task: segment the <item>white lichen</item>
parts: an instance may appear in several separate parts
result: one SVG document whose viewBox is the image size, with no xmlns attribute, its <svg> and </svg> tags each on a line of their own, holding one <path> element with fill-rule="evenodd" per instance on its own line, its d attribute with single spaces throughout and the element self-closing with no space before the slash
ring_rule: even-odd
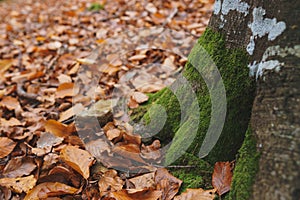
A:
<svg viewBox="0 0 300 200">
<path fill-rule="evenodd" d="M 221 9 L 221 0 L 216 0 L 214 6 L 214 14 L 217 15 L 218 15 Z"/>
<path fill-rule="evenodd" d="M 226 20 L 224 20 L 224 15 L 226 15 L 231 11 L 236 11 L 244 14 L 244 16 L 248 15 L 250 6 L 245 2 L 241 2 L 241 0 L 224 0 L 222 5 L 222 3 L 221 0 L 216 0 L 214 7 L 214 14 L 217 15 L 221 12 L 221 17 L 220 15 L 221 22 L 219 28 L 223 28 L 226 22 Z"/>
<path fill-rule="evenodd" d="M 275 40 L 278 36 L 282 34 L 282 32 L 286 29 L 286 25 L 284 21 L 277 22 L 276 18 L 271 19 L 269 18 L 263 18 L 266 13 L 266 12 L 262 7 L 258 7 L 253 9 L 253 22 L 248 25 L 252 32 L 252 37 L 251 35 L 249 43 L 247 46 L 247 52 L 252 56 L 255 48 L 255 40 L 256 38 L 260 38 L 266 35 L 268 35 L 268 40 L 271 41 Z"/>
<path fill-rule="evenodd" d="M 267 70 L 272 70 L 274 69 L 278 73 L 283 65 L 284 67 L 284 63 L 282 63 L 277 60 L 268 60 L 269 57 L 280 56 L 278 57 L 295 56 L 300 58 L 300 45 L 296 45 L 292 47 L 286 47 L 282 48 L 278 45 L 275 46 L 271 46 L 267 48 L 262 57 L 262 59 L 258 64 L 256 60 L 251 64 L 248 65 L 250 72 L 249 71 L 250 76 L 256 76 L 256 78 L 262 76 L 264 71 Z"/>
<path fill-rule="evenodd" d="M 244 13 L 245 17 L 248 13 L 250 5 L 245 2 L 241 2 L 240 0 L 224 0 L 223 4 L 222 5 L 221 11 L 223 15 L 227 15 L 231 10 L 236 11 L 242 13 Z"/>
</svg>

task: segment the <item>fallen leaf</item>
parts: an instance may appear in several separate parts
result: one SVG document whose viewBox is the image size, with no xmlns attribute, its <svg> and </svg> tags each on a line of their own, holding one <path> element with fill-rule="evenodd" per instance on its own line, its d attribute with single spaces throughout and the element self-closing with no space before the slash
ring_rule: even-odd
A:
<svg viewBox="0 0 300 200">
<path fill-rule="evenodd" d="M 133 178 L 128 179 L 134 186 L 135 190 L 136 189 L 154 188 L 155 184 L 154 180 L 155 172 L 151 172 L 153 173 L 149 173 L 139 176 L 137 176 Z"/>
<path fill-rule="evenodd" d="M 25 200 L 37 200 L 44 199 L 49 197 L 53 197 L 66 194 L 74 194 L 78 189 L 72 187 L 62 183 L 56 182 L 47 182 L 38 185 L 28 192 L 24 199 Z"/>
<path fill-rule="evenodd" d="M 173 176 L 169 173 L 167 169 L 162 168 L 158 168 L 155 175 L 155 182 L 157 186 L 157 188 L 155 189 L 162 191 L 162 199 L 166 200 L 170 200 L 173 199 L 176 194 L 177 194 L 182 183 L 182 181 Z"/>
<path fill-rule="evenodd" d="M 216 189 L 208 190 L 204 190 L 201 188 L 198 189 L 187 189 L 185 192 L 178 196 L 175 196 L 174 200 L 197 200 L 214 200 L 215 196 Z"/>
<path fill-rule="evenodd" d="M 120 130 L 115 128 L 115 129 L 108 130 L 106 133 L 107 139 L 111 141 L 115 139 L 119 139 L 117 138 L 122 139 L 119 137 L 122 137 L 121 131 Z"/>
<path fill-rule="evenodd" d="M 94 160 L 94 159 L 89 152 L 78 148 L 73 146 L 67 146 L 63 148 L 60 153 L 60 157 L 71 167 L 79 173 L 86 179 L 89 178 L 90 174 L 90 166 L 93 164 Z"/>
<path fill-rule="evenodd" d="M 217 190 L 217 192 L 220 196 L 224 194 L 230 190 L 230 186 L 232 181 L 233 172 L 232 174 L 231 166 L 230 162 L 217 162 L 216 164 L 215 162 L 214 171 L 212 177 L 212 183 L 213 187 Z"/>
<path fill-rule="evenodd" d="M 138 108 L 139 106 L 139 105 L 133 98 L 129 98 L 129 100 L 127 104 L 130 109 Z"/>
<path fill-rule="evenodd" d="M 66 120 L 80 113 L 85 109 L 83 105 L 80 103 L 77 104 L 65 111 L 61 113 L 60 114 L 59 120 L 57 121 L 61 122 Z"/>
<path fill-rule="evenodd" d="M 3 126 L 8 127 L 17 126 L 21 126 L 25 124 L 26 123 L 22 123 L 17 119 L 13 117 L 12 116 L 9 120 L 3 119 L 5 118 L 0 118 L 0 125 Z"/>
<path fill-rule="evenodd" d="M 74 83 L 66 82 L 61 84 L 60 84 L 57 89 L 56 92 L 56 98 L 72 97 L 76 95 L 78 93 L 78 89 L 75 87 Z"/>
<path fill-rule="evenodd" d="M 0 158 L 4 158 L 5 157 L 11 153 L 15 147 L 17 143 L 10 139 L 6 137 L 0 137 Z"/>
<path fill-rule="evenodd" d="M 112 195 L 116 200 L 157 200 L 161 197 L 162 193 L 161 191 L 154 190 L 150 190 L 146 189 L 137 191 L 134 190 L 134 192 L 130 193 L 131 192 L 130 188 L 129 190 L 124 190 L 113 192 Z"/>
<path fill-rule="evenodd" d="M 67 126 L 55 120 L 50 119 L 45 122 L 45 129 L 48 133 L 49 132 L 58 137 L 66 137 L 73 133 L 73 127 L 69 126 Z"/>
<path fill-rule="evenodd" d="M 33 175 L 30 175 L 30 176 L 18 178 L 4 178 L 0 179 L 0 185 L 4 187 L 11 188 L 14 192 L 19 193 L 25 192 L 26 193 L 35 186 L 36 182 L 36 180 Z"/>
<path fill-rule="evenodd" d="M 132 99 L 136 101 L 136 102 L 140 104 L 145 102 L 148 101 L 149 97 L 143 93 L 139 92 L 134 92 L 132 96 Z"/>
<path fill-rule="evenodd" d="M 11 59 L 6 59 L 4 60 L 0 60 L 0 74 L 2 74 L 3 73 L 11 67 L 13 63 L 13 60 Z"/>
<path fill-rule="evenodd" d="M 22 110 L 21 106 L 19 102 L 16 98 L 9 96 L 5 96 L 7 97 L 4 97 L 0 103 L 0 106 L 5 107 L 10 110 L 14 110 L 18 111 Z"/>
<path fill-rule="evenodd" d="M 36 170 L 36 165 L 33 160 L 34 159 L 28 158 L 18 157 L 14 157 L 8 162 L 3 170 L 3 175 L 6 177 L 11 178 L 15 178 L 20 177 L 25 175 L 29 175 L 35 168 Z"/>
<path fill-rule="evenodd" d="M 124 181 L 117 175 L 117 171 L 115 170 L 107 170 L 103 175 L 101 179 L 100 179 L 98 184 L 100 192 L 100 196 L 104 196 L 105 195 L 109 192 L 112 192 L 122 190 L 124 183 Z"/>
</svg>

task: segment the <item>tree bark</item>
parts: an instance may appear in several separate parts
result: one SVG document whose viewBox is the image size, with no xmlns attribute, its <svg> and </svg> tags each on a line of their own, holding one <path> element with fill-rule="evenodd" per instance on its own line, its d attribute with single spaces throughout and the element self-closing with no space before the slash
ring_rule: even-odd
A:
<svg viewBox="0 0 300 200">
<path fill-rule="evenodd" d="M 196 70 L 194 65 L 201 65 L 203 70 L 210 69 L 211 64 L 203 61 L 200 45 L 205 49 L 218 68 L 226 91 L 226 115 L 224 127 L 217 143 L 212 150 L 210 148 L 204 159 L 212 163 L 217 161 L 233 159 L 242 142 L 247 129 L 248 129 L 243 145 L 239 152 L 230 199 L 290 199 L 295 200 L 300 198 L 300 89 L 300 42 L 299 15 L 300 2 L 296 0 L 292 1 L 224 0 L 216 0 L 215 9 L 207 29 L 192 51 L 183 75 L 188 81 L 195 92 L 200 106 L 200 116 L 195 115 L 189 116 L 189 110 L 182 120 L 180 105 L 180 101 L 189 101 L 184 94 L 189 89 L 182 86 L 176 86 L 172 89 L 167 89 L 154 96 L 154 104 L 160 104 L 166 109 L 168 117 L 166 125 L 157 137 L 167 144 L 171 139 L 173 143 L 166 154 L 166 160 L 172 159 L 191 137 L 189 133 L 193 131 L 193 126 L 200 118 L 196 139 L 186 151 L 196 156 L 201 146 L 211 142 L 211 138 L 206 138 L 205 134 L 209 128 L 209 120 L 213 120 L 213 101 L 210 90 L 218 87 L 218 83 L 208 84 L 202 73 Z M 154 127 L 149 126 L 146 132 L 155 129 L 155 125 L 160 121 L 160 115 L 159 109 L 147 113 L 144 117 L 145 122 L 154 125 Z M 255 85 L 257 89 L 253 105 L 254 89 Z M 217 109 L 224 105 L 218 104 Z M 149 122 L 156 119 L 157 123 Z M 195 105 L 192 100 L 189 105 Z M 257 79 L 254 85 L 253 79 Z"/>
</svg>

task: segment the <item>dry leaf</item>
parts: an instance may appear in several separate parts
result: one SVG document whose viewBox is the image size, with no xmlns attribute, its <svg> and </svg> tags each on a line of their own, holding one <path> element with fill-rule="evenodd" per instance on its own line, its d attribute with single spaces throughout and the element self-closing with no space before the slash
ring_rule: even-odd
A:
<svg viewBox="0 0 300 200">
<path fill-rule="evenodd" d="M 30 176 L 18 178 L 4 178 L 0 179 L 0 185 L 4 187 L 11 188 L 14 192 L 19 193 L 26 192 L 26 193 L 35 186 L 36 182 L 36 180 L 33 175 L 30 175 Z"/>
<path fill-rule="evenodd" d="M 117 138 L 118 140 L 118 138 L 121 139 L 120 137 L 122 137 L 122 135 L 120 130 L 115 128 L 115 129 L 108 130 L 106 133 L 107 139 L 111 141 Z"/>
<path fill-rule="evenodd" d="M 134 177 L 135 178 L 128 179 L 134 186 L 135 190 L 136 189 L 154 188 L 155 184 L 154 180 L 155 172 L 151 172 L 153 173 L 148 173 L 143 175 Z"/>
<path fill-rule="evenodd" d="M 21 106 L 19 102 L 16 98 L 9 96 L 5 96 L 7 97 L 4 97 L 0 103 L 0 106 L 6 107 L 7 109 L 12 110 L 20 111 L 22 110 Z"/>
<path fill-rule="evenodd" d="M 145 102 L 148 101 L 149 97 L 143 93 L 139 92 L 134 92 L 132 96 L 132 99 L 136 101 L 136 102 L 140 104 Z"/>
<path fill-rule="evenodd" d="M 122 189 L 124 184 L 124 181 L 117 175 L 117 171 L 113 170 L 107 170 L 99 181 L 98 186 L 99 184 L 100 196 L 104 196 L 105 195 L 109 192 L 118 191 Z"/>
<path fill-rule="evenodd" d="M 61 113 L 60 112 L 60 117 L 58 121 L 61 122 L 66 120 L 80 113 L 85 109 L 83 105 L 80 103 L 77 104 L 65 111 Z"/>
<path fill-rule="evenodd" d="M 92 164 L 93 164 L 94 160 L 90 153 L 84 150 L 77 148 L 73 146 L 66 146 L 66 147 L 62 149 L 60 153 L 60 157 L 71 167 L 82 175 L 85 179 L 89 178 L 90 174 L 90 170 L 89 169 Z"/>
<path fill-rule="evenodd" d="M 173 199 L 176 194 L 177 194 L 182 183 L 182 181 L 171 175 L 167 170 L 163 168 L 159 168 L 156 172 L 155 178 L 155 182 L 157 186 L 157 190 L 163 191 L 162 192 L 162 199 L 169 200 Z"/>
<path fill-rule="evenodd" d="M 230 190 L 230 186 L 232 181 L 233 172 L 232 174 L 231 166 L 230 162 L 217 162 L 216 164 L 215 162 L 214 171 L 212 177 L 212 183 L 213 187 L 217 190 L 217 192 L 220 196 L 224 194 Z"/>
<path fill-rule="evenodd" d="M 68 194 L 74 194 L 78 189 L 72 187 L 64 184 L 63 183 L 53 182 L 47 182 L 38 185 L 28 192 L 24 199 L 25 200 L 38 200 L 61 195 Z"/>
<path fill-rule="evenodd" d="M 124 190 L 113 192 L 112 195 L 116 200 L 158 200 L 161 196 L 162 195 L 161 191 L 151 190 L 146 189 L 142 190 L 135 191 L 135 189 L 133 193 L 129 193 L 131 192 L 130 189 L 128 190 Z"/>
<path fill-rule="evenodd" d="M 49 132 L 58 137 L 66 137 L 73 133 L 73 127 L 71 126 L 67 126 L 55 120 L 50 119 L 52 120 L 47 120 L 45 123 L 45 129 L 48 133 Z"/>
<path fill-rule="evenodd" d="M 28 158 L 18 157 L 14 157 L 7 163 L 3 171 L 3 175 L 6 177 L 11 178 L 15 178 L 20 177 L 24 175 L 29 175 L 35 168 L 36 170 L 36 165 L 32 158 Z"/>
<path fill-rule="evenodd" d="M 15 147 L 17 143 L 10 139 L 6 137 L 0 137 L 0 158 L 4 158 L 5 157 L 11 153 Z"/>
<path fill-rule="evenodd" d="M 13 63 L 13 60 L 11 59 L 7 59 L 5 60 L 0 60 L 0 74 L 2 74 L 3 73 L 11 67 Z"/>
<path fill-rule="evenodd" d="M 21 126 L 25 124 L 26 123 L 22 123 L 17 119 L 13 117 L 12 116 L 9 120 L 3 119 L 5 118 L 0 118 L 0 125 L 6 127 L 17 126 Z"/>
<path fill-rule="evenodd" d="M 78 93 L 78 89 L 75 87 L 74 83 L 65 82 L 65 83 L 60 84 L 57 89 L 56 92 L 56 98 L 72 97 L 76 95 Z"/>
<path fill-rule="evenodd" d="M 187 189 L 187 191 L 178 196 L 175 197 L 174 200 L 214 200 L 215 196 L 216 189 L 208 190 L 204 190 L 201 188 L 198 189 Z"/>
</svg>

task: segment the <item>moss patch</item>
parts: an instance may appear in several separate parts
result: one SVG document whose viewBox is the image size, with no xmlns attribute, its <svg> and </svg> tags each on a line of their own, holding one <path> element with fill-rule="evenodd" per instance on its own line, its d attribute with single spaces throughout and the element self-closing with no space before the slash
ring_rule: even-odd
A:
<svg viewBox="0 0 300 200">
<path fill-rule="evenodd" d="M 249 128 L 246 134 L 246 136 L 242 146 L 240 150 L 239 151 L 239 156 L 234 172 L 233 181 L 231 186 L 231 190 L 229 194 L 229 199 L 232 200 L 249 200 L 252 192 L 252 186 L 254 182 L 256 173 L 257 173 L 258 169 L 259 153 L 257 152 L 256 145 L 256 141 Z"/>
<path fill-rule="evenodd" d="M 186 153 L 178 160 L 174 163 L 173 167 L 170 168 L 171 173 L 176 177 L 183 181 L 183 183 L 180 189 L 180 192 L 184 192 L 187 188 L 211 188 L 211 172 L 213 171 L 213 167 L 208 163 L 202 159 L 199 158 L 190 154 Z"/>
</svg>

